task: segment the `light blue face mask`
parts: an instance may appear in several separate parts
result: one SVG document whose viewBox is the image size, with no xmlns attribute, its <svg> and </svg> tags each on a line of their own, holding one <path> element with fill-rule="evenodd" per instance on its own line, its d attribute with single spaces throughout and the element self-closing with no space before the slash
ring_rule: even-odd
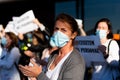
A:
<svg viewBox="0 0 120 80">
<path fill-rule="evenodd" d="M 1 39 L 1 43 L 4 47 L 7 43 L 7 41 L 5 37 L 2 37 Z"/>
<path fill-rule="evenodd" d="M 63 33 L 59 31 L 57 31 L 57 33 L 56 31 L 50 39 L 50 45 L 53 47 L 57 47 L 61 48 L 61 47 L 65 46 L 70 39 L 68 36 Z"/>
<path fill-rule="evenodd" d="M 107 35 L 106 31 L 107 32 L 106 30 L 97 30 L 96 33 L 96 35 L 100 37 L 100 39 L 105 38 Z"/>
</svg>

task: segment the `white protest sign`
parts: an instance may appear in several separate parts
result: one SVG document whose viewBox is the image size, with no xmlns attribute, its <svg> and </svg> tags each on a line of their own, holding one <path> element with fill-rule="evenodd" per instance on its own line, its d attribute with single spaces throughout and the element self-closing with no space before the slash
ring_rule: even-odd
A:
<svg viewBox="0 0 120 80">
<path fill-rule="evenodd" d="M 14 21 L 16 21 L 20 18 L 18 17 L 12 17 L 13 22 Z"/>
<path fill-rule="evenodd" d="M 37 25 L 33 23 L 33 19 L 35 19 L 35 18 L 34 14 L 32 10 L 30 10 L 28 11 L 19 17 L 13 17 L 13 21 L 15 26 L 15 30 L 19 33 L 26 33 L 34 30 L 38 28 L 38 26 Z"/>
<path fill-rule="evenodd" d="M 12 32 L 16 34 L 17 36 L 18 34 L 19 33 L 23 33 L 23 34 L 34 30 L 38 29 L 38 27 L 34 22 L 33 24 L 33 19 L 35 19 L 35 18 L 34 14 L 32 10 L 30 10 L 24 13 L 24 14 L 19 17 L 12 17 L 13 21 L 9 21 L 6 27 L 5 28 L 5 32 Z"/>
<path fill-rule="evenodd" d="M 98 45 L 100 45 L 99 37 L 97 36 L 77 36 L 75 40 L 75 48 L 79 50 L 80 54 L 84 57 L 86 64 L 86 66 L 91 66 L 91 62 L 101 62 L 105 61 L 103 57 L 103 54 L 97 49 L 98 47 Z"/>
<path fill-rule="evenodd" d="M 81 27 L 82 29 L 83 23 L 82 25 L 82 20 L 80 19 L 75 19 L 80 29 Z"/>
<path fill-rule="evenodd" d="M 13 21 L 9 21 L 5 28 L 5 32 L 12 32 L 16 35 L 18 35 L 18 33 L 15 29 L 15 27 Z"/>
</svg>

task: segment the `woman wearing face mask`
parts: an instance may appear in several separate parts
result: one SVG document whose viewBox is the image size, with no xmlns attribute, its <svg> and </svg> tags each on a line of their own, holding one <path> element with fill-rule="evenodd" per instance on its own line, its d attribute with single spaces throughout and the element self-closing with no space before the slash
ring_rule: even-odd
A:
<svg viewBox="0 0 120 80">
<path fill-rule="evenodd" d="M 0 80 L 20 80 L 20 76 L 16 66 L 17 66 L 20 56 L 21 56 L 18 48 L 18 41 L 17 37 L 14 33 L 10 32 L 6 32 L 5 35 L 5 37 L 2 37 L 2 39 L 1 43 L 4 45 L 2 53 L 0 60 Z"/>
<path fill-rule="evenodd" d="M 2 54 L 2 46 L 4 45 L 1 45 L 1 40 L 2 38 L 5 34 L 4 30 L 3 25 L 0 25 L 0 58 Z"/>
<path fill-rule="evenodd" d="M 105 18 L 100 19 L 96 24 L 95 27 L 94 31 L 95 29 L 95 34 L 100 37 L 100 40 L 101 44 L 102 45 L 98 46 L 98 48 L 103 54 L 103 56 L 105 60 L 105 62 L 100 62 L 102 63 L 98 62 L 93 62 L 93 67 L 94 67 L 93 69 L 92 80 L 116 80 L 116 77 L 120 74 L 116 72 L 118 71 L 117 67 L 118 69 L 119 53 L 119 47 L 116 41 L 112 39 L 113 36 L 112 31 L 112 27 L 109 19 Z"/>
<path fill-rule="evenodd" d="M 50 40 L 50 45 L 53 47 L 58 47 L 58 50 L 54 51 L 51 55 L 48 63 L 46 73 L 42 72 L 42 67 L 37 65 L 36 63 L 31 60 L 31 61 L 33 64 L 33 66 L 25 66 L 19 65 L 20 70 L 25 74 L 23 75 L 34 77 L 38 78 L 36 79 L 39 80 L 83 80 L 84 78 L 85 67 L 85 63 L 84 60 L 80 54 L 74 47 L 73 42 L 76 36 L 77 36 L 78 26 L 76 21 L 75 20 L 75 19 L 68 15 L 63 13 L 57 16 L 54 28 L 54 32 Z"/>
</svg>

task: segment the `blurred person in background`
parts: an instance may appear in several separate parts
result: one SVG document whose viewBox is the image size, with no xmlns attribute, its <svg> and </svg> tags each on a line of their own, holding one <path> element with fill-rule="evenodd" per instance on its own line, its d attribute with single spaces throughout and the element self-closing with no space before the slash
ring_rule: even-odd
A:
<svg viewBox="0 0 120 80">
<path fill-rule="evenodd" d="M 118 43 L 114 40 L 113 40 L 112 25 L 109 19 L 107 18 L 103 18 L 101 19 L 95 24 L 95 28 L 94 29 L 95 35 L 99 36 L 101 45 L 98 46 L 98 48 L 103 54 L 103 56 L 105 60 L 105 62 L 92 62 L 93 67 L 92 80 L 118 80 L 116 79 L 120 74 L 118 69 L 119 63 L 119 48 Z"/>
<path fill-rule="evenodd" d="M 32 36 L 31 32 L 27 32 L 29 33 L 21 34 L 23 33 L 18 33 L 17 37 L 18 39 L 18 44 L 21 55 L 20 59 L 18 63 L 19 64 L 24 65 L 28 65 L 30 61 L 30 57 L 24 54 L 24 51 L 28 50 L 29 44 L 31 44 L 32 40 Z M 24 75 L 20 72 L 20 73 L 22 80 L 28 80 L 28 77 Z"/>
<path fill-rule="evenodd" d="M 0 26 L 0 58 L 2 54 L 2 49 L 1 40 L 5 34 L 5 33 L 2 23 Z"/>
<path fill-rule="evenodd" d="M 28 56 L 35 61 L 38 65 L 42 65 L 42 66 L 46 65 L 46 62 L 41 60 L 43 50 L 48 47 L 48 43 L 49 45 L 48 41 L 42 33 L 43 32 L 37 31 L 33 31 L 32 34 L 32 42 L 33 43 L 29 44 L 28 50 L 24 51 L 24 54 Z M 33 78 L 28 77 L 31 79 L 29 80 L 33 80 Z M 32 63 L 30 63 L 28 64 L 32 66 Z"/>
<path fill-rule="evenodd" d="M 19 50 L 18 47 L 18 39 L 16 35 L 14 33 L 10 32 L 6 32 L 5 35 L 6 36 L 3 36 L 1 40 L 1 44 L 3 45 L 3 49 L 2 54 L 0 60 L 0 80 L 20 80 L 20 75 L 18 69 L 17 70 L 18 62 L 19 60 L 21 55 Z"/>
<path fill-rule="evenodd" d="M 37 30 L 41 29 L 40 30 L 43 34 L 47 40 L 47 44 L 49 46 L 45 48 L 42 53 L 41 60 L 45 62 L 46 63 L 47 63 L 50 55 L 54 50 L 57 50 L 57 47 L 53 47 L 49 45 L 51 44 L 48 43 L 50 40 L 51 33 L 50 32 L 48 28 L 46 28 L 37 18 L 33 20 L 34 23 L 38 25 L 39 29 Z"/>
<path fill-rule="evenodd" d="M 21 50 L 22 55 L 20 59 L 19 64 L 24 65 L 30 65 L 30 58 L 34 58 L 37 62 L 39 64 L 44 65 L 42 66 L 46 65 L 46 62 L 43 60 L 41 60 L 42 55 L 42 51 L 47 47 L 48 47 L 49 43 L 48 44 L 49 40 L 49 35 L 50 37 L 49 31 L 43 24 L 39 22 L 37 18 L 33 20 L 34 23 L 38 25 L 39 28 L 36 30 L 34 30 L 30 32 L 24 34 L 20 33 L 18 34 L 19 42 L 20 52 Z M 25 80 L 29 80 L 28 79 L 27 77 L 23 75 Z"/>
</svg>

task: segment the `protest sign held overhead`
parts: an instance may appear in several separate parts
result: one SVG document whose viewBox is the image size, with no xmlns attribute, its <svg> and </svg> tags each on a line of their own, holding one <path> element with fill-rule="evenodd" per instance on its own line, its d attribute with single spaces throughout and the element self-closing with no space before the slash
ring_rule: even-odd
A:
<svg viewBox="0 0 120 80">
<path fill-rule="evenodd" d="M 5 31 L 11 31 L 15 33 L 17 35 L 19 33 L 23 33 L 23 34 L 34 30 L 38 29 L 38 26 L 37 25 L 33 23 L 33 19 L 35 19 L 35 18 L 34 14 L 32 10 L 30 10 L 24 13 L 24 14 L 19 17 L 15 17 L 11 18 L 14 20 L 9 22 L 11 23 L 8 23 L 5 29 Z"/>
<path fill-rule="evenodd" d="M 103 62 L 104 60 L 103 55 L 98 49 L 98 45 L 100 45 L 99 37 L 97 36 L 77 36 L 75 40 L 75 48 L 79 50 L 80 53 L 84 58 L 87 66 L 90 66 L 92 61 Z"/>
<path fill-rule="evenodd" d="M 22 15 L 17 19 L 13 20 L 13 21 L 15 25 L 15 30 L 19 32 L 20 33 L 26 33 L 34 30 L 38 28 L 38 26 L 37 25 L 33 23 L 33 19 L 35 19 L 35 18 L 34 14 L 32 10 L 31 10 L 27 12 Z"/>
<path fill-rule="evenodd" d="M 18 35 L 18 33 L 15 29 L 15 27 L 13 21 L 9 21 L 5 28 L 5 32 L 12 32 L 16 35 Z"/>
</svg>

